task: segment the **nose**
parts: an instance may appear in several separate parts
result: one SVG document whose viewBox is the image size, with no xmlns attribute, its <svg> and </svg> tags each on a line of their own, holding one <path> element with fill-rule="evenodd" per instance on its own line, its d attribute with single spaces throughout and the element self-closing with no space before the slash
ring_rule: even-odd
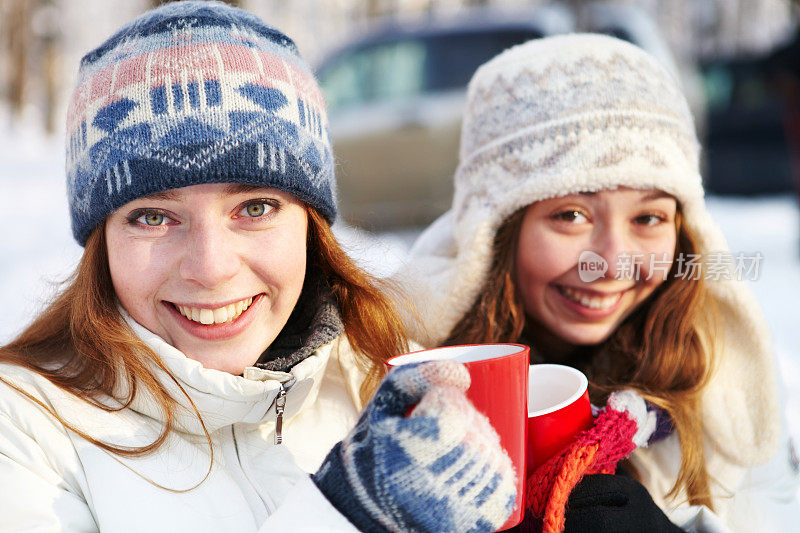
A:
<svg viewBox="0 0 800 533">
<path fill-rule="evenodd" d="M 644 259 L 643 255 L 637 250 L 632 241 L 620 226 L 613 224 L 597 226 L 592 238 L 592 251 L 600 255 L 608 263 L 608 268 L 603 278 L 608 279 L 633 279 L 637 274 L 637 269 L 642 266 Z"/>
<path fill-rule="evenodd" d="M 214 288 L 219 286 L 234 277 L 241 267 L 241 259 L 235 248 L 235 237 L 229 234 L 221 224 L 203 220 L 193 224 L 187 231 L 185 251 L 179 266 L 179 272 L 182 278 L 193 282 L 205 288 Z"/>
</svg>

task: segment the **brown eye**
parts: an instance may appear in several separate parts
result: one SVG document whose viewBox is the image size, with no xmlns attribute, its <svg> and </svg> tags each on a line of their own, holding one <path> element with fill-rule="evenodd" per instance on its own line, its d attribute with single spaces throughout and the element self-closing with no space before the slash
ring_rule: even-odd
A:
<svg viewBox="0 0 800 533">
<path fill-rule="evenodd" d="M 588 220 L 584 214 L 578 210 L 567 210 L 554 214 L 553 218 L 559 221 L 575 223 L 580 223 Z"/>
<path fill-rule="evenodd" d="M 655 226 L 665 221 L 664 217 L 659 216 L 654 214 L 645 214 L 647 215 L 642 215 L 636 218 L 635 221 L 638 225 L 647 226 Z"/>
</svg>

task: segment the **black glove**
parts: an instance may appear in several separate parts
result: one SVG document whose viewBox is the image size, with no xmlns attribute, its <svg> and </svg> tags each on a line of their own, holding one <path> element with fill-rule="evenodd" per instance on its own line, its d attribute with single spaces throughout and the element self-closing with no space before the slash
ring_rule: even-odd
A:
<svg viewBox="0 0 800 533">
<path fill-rule="evenodd" d="M 655 503 L 643 485 L 619 469 L 616 475 L 598 474 L 585 476 L 572 492 L 567 503 L 565 529 L 566 533 L 593 532 L 603 533 L 619 532 L 673 533 L 683 531 L 671 522 L 664 513 Z"/>
</svg>

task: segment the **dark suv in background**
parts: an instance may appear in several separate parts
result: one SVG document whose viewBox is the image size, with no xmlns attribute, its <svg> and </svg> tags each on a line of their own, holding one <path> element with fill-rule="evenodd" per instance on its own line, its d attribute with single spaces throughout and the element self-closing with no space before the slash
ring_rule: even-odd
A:
<svg viewBox="0 0 800 533">
<path fill-rule="evenodd" d="M 706 188 L 716 194 L 748 196 L 763 194 L 785 193 L 800 185 L 800 32 L 793 39 L 767 56 L 755 57 L 723 58 L 706 62 L 702 66 L 707 95 L 708 117 L 708 133 L 705 140 Z"/>
</svg>

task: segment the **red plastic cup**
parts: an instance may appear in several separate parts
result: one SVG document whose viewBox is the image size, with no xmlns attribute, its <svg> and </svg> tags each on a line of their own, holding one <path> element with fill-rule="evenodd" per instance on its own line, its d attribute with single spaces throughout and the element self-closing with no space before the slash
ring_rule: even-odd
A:
<svg viewBox="0 0 800 533">
<path fill-rule="evenodd" d="M 572 442 L 578 433 L 591 427 L 593 420 L 588 392 L 588 381 L 585 375 L 576 369 L 568 366 L 552 364 L 536 364 L 529 367 L 527 447 L 527 477 L 537 468 Z"/>
<path fill-rule="evenodd" d="M 509 455 L 517 474 L 517 497 L 514 510 L 501 530 L 516 526 L 523 518 L 523 498 L 525 465 L 527 404 L 528 388 L 529 347 L 518 344 L 482 344 L 444 347 L 410 353 L 389 359 L 386 364 L 391 367 L 418 362 L 451 359 L 459 361 L 465 365 L 471 377 L 471 384 L 466 394 L 477 410 L 486 416 L 499 435 L 501 444 Z"/>
</svg>

